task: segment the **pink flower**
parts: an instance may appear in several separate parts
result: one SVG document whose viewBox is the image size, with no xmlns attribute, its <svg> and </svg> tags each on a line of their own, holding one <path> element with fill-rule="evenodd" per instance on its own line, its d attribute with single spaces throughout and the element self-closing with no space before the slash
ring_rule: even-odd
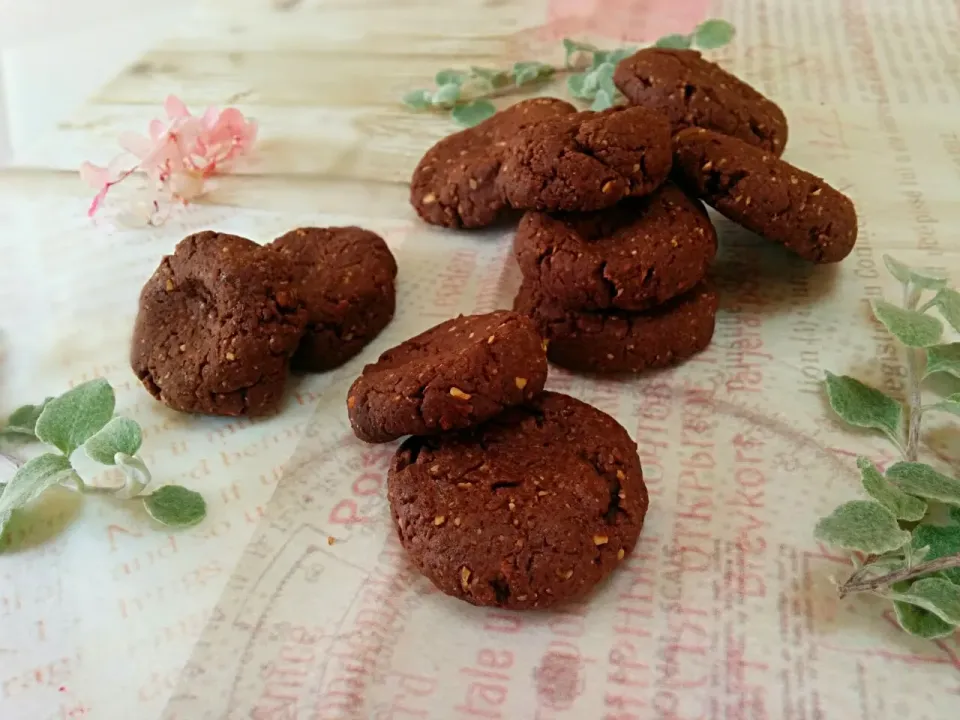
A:
<svg viewBox="0 0 960 720">
<path fill-rule="evenodd" d="M 158 218 L 164 205 L 172 201 L 186 203 L 202 194 L 204 180 L 217 173 L 227 170 L 235 158 L 249 152 L 256 139 L 258 125 L 233 107 L 220 111 L 211 106 L 201 117 L 192 116 L 183 101 L 170 95 L 163 104 L 167 120 L 150 121 L 147 136 L 124 132 L 119 139 L 119 144 L 127 154 L 137 159 L 136 164 L 124 163 L 126 156 L 119 156 L 108 168 L 85 163 L 80 168 L 81 179 L 98 191 L 89 208 L 88 215 L 92 217 L 101 206 L 109 190 L 132 175 L 139 173 L 146 176 L 148 197 L 137 202 L 138 207 L 156 208 Z"/>
</svg>

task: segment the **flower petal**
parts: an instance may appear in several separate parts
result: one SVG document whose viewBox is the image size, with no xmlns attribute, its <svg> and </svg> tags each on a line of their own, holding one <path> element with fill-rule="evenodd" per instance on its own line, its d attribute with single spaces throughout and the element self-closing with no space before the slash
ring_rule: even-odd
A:
<svg viewBox="0 0 960 720">
<path fill-rule="evenodd" d="M 151 139 L 155 140 L 167 132 L 167 124 L 158 119 L 153 119 L 149 125 L 149 132 Z"/>
<path fill-rule="evenodd" d="M 83 162 L 79 169 L 81 180 L 88 185 L 96 189 L 100 189 L 109 182 L 110 176 L 107 168 L 95 165 L 89 162 Z"/>
<path fill-rule="evenodd" d="M 120 135 L 119 143 L 122 148 L 136 157 L 141 159 L 148 155 L 154 148 L 155 143 L 147 138 L 132 132 L 125 132 Z"/>
<path fill-rule="evenodd" d="M 164 108 L 169 118 L 189 117 L 190 115 L 188 108 L 183 101 L 174 95 L 169 95 L 164 103 Z"/>
</svg>

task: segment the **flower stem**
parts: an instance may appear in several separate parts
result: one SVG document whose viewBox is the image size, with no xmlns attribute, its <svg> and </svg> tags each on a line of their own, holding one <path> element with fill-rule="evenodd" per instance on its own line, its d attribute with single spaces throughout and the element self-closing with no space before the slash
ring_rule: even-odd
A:
<svg viewBox="0 0 960 720">
<path fill-rule="evenodd" d="M 928 574 L 956 568 L 960 568 L 960 554 L 940 558 L 911 567 L 906 568 L 867 580 L 858 580 L 859 573 L 854 574 L 850 579 L 838 588 L 838 594 L 841 599 L 850 593 L 877 591 L 895 583 L 916 578 Z"/>
</svg>

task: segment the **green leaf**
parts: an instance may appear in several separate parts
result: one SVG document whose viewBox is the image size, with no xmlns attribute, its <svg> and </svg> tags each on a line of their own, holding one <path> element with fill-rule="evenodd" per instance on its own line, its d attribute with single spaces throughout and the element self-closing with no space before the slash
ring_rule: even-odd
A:
<svg viewBox="0 0 960 720">
<path fill-rule="evenodd" d="M 439 87 L 449 84 L 461 85 L 466 77 L 466 74 L 460 71 L 452 69 L 445 69 L 438 72 L 435 77 L 435 84 Z"/>
<path fill-rule="evenodd" d="M 726 21 L 721 19 L 711 19 L 700 24 L 693 33 L 696 46 L 705 49 L 715 49 L 723 46 L 731 42 L 735 34 L 735 29 L 733 25 Z"/>
<path fill-rule="evenodd" d="M 568 90 L 573 97 L 579 99 L 588 99 L 582 95 L 585 78 L 585 74 L 574 74 L 568 77 L 567 84 Z"/>
<path fill-rule="evenodd" d="M 101 378 L 84 383 L 47 403 L 36 424 L 36 435 L 41 441 L 57 447 L 67 457 L 93 435 L 107 424 L 113 415 L 115 407 L 115 397 L 113 389 L 106 380 Z"/>
<path fill-rule="evenodd" d="M 655 42 L 655 47 L 671 49 L 687 49 L 691 47 L 693 39 L 692 35 L 672 34 L 660 38 Z"/>
<path fill-rule="evenodd" d="M 608 58 L 610 54 L 608 51 L 601 51 L 594 52 L 591 63 L 591 69 L 595 70 L 604 64 L 608 62 Z"/>
<path fill-rule="evenodd" d="M 911 540 L 911 534 L 901 530 L 893 514 L 883 506 L 873 501 L 851 501 L 841 505 L 830 515 L 820 520 L 815 529 L 815 537 L 819 540 L 838 547 L 869 553 L 879 554 L 898 549 Z"/>
<path fill-rule="evenodd" d="M 119 451 L 115 457 L 116 464 L 125 474 L 125 485 L 117 494 L 122 497 L 129 499 L 138 495 L 148 486 L 152 478 L 150 473 L 143 461 L 138 457 L 128 455 Z"/>
<path fill-rule="evenodd" d="M 925 639 L 935 639 L 947 637 L 956 632 L 957 628 L 945 622 L 932 613 L 910 604 L 894 601 L 895 612 L 898 622 L 903 629 L 913 635 Z"/>
<path fill-rule="evenodd" d="M 617 91 L 616 87 L 613 80 L 613 76 L 615 71 L 615 65 L 611 63 L 604 63 L 597 67 L 594 73 L 597 79 L 597 85 L 600 90 L 604 90 L 613 98 Z"/>
<path fill-rule="evenodd" d="M 912 282 L 917 288 L 937 290 L 946 286 L 947 279 L 931 271 L 921 270 L 915 270 L 901 263 L 890 256 L 885 254 L 883 257 L 884 262 L 889 272 L 898 280 L 902 283 Z"/>
<path fill-rule="evenodd" d="M 187 527 L 199 523 L 206 515 L 206 502 L 199 493 L 177 485 L 169 485 L 163 487 L 143 498 L 143 504 L 150 516 L 164 525 L 175 527 Z"/>
<path fill-rule="evenodd" d="M 0 548 L 4 547 L 4 534 L 6 527 L 13 515 L 14 511 L 12 510 L 8 510 L 0 513 Z M 0 497 L 2 497 L 6 484 L 4 483 L 0 483 Z"/>
<path fill-rule="evenodd" d="M 916 462 L 897 462 L 886 471 L 887 478 L 893 480 L 903 491 L 912 495 L 942 502 L 951 505 L 960 506 L 960 480 L 941 474 L 928 465 Z"/>
<path fill-rule="evenodd" d="M 430 90 L 418 89 L 406 93 L 403 97 L 403 103 L 414 110 L 424 110 L 431 106 L 433 94 Z"/>
<path fill-rule="evenodd" d="M 849 376 L 837 376 L 827 371 L 826 386 L 829 402 L 834 411 L 845 421 L 855 426 L 878 429 L 887 434 L 890 438 L 899 444 L 899 438 L 902 409 L 900 403 L 881 392 L 868 386 Z"/>
<path fill-rule="evenodd" d="M 960 378 L 960 343 L 949 343 L 951 344 L 937 345 L 933 346 L 926 349 L 927 361 L 924 378 L 938 372 L 945 372 Z"/>
<path fill-rule="evenodd" d="M 496 113 L 496 108 L 492 103 L 486 100 L 480 99 L 461 105 L 456 106 L 452 111 L 451 115 L 455 122 L 466 127 L 472 127 L 487 119 Z"/>
<path fill-rule="evenodd" d="M 5 521 L 9 519 L 9 513 L 27 504 L 49 488 L 63 481 L 74 472 L 67 457 L 51 453 L 47 453 L 31 459 L 19 468 L 15 475 L 5 487 L 0 499 L 0 515 Z"/>
<path fill-rule="evenodd" d="M 938 343 L 943 333 L 943 325 L 939 319 L 913 310 L 904 309 L 883 300 L 874 300 L 871 304 L 875 315 L 900 342 L 909 347 L 927 347 Z"/>
<path fill-rule="evenodd" d="M 954 393 L 935 404 L 924 407 L 924 411 L 934 410 L 951 413 L 960 417 L 960 393 Z"/>
<path fill-rule="evenodd" d="M 104 465 L 115 465 L 115 456 L 119 453 L 134 455 L 139 449 L 142 442 L 142 435 L 140 426 L 134 421 L 124 417 L 116 417 L 84 443 L 84 450 L 90 458 Z"/>
<path fill-rule="evenodd" d="M 868 494 L 891 512 L 896 518 L 911 521 L 920 521 L 927 511 L 927 503 L 920 499 L 909 495 L 884 477 L 868 458 L 862 457 L 857 457 L 857 465 L 861 472 L 862 485 Z"/>
<path fill-rule="evenodd" d="M 578 53 L 583 53 L 592 54 L 598 51 L 598 47 L 585 43 L 581 43 L 564 37 L 563 42 L 565 50 L 565 63 L 566 67 L 570 67 L 571 58 Z"/>
<path fill-rule="evenodd" d="M 615 66 L 626 58 L 631 56 L 637 51 L 637 47 L 627 47 L 616 49 L 608 53 L 606 60 L 607 61 Z"/>
<path fill-rule="evenodd" d="M 461 89 L 459 85 L 453 83 L 449 83 L 439 87 L 433 95 L 431 102 L 433 106 L 451 107 L 456 104 L 460 97 Z"/>
<path fill-rule="evenodd" d="M 548 77 L 556 71 L 551 65 L 534 61 L 532 62 L 518 62 L 514 64 L 513 69 L 514 82 L 519 86 Z"/>
<path fill-rule="evenodd" d="M 914 529 L 911 545 L 915 548 L 921 548 L 929 545 L 929 550 L 925 560 L 929 561 L 960 554 L 960 525 L 956 524 L 939 526 L 926 524 L 921 524 Z M 941 572 L 943 576 L 956 584 L 960 585 L 960 568 L 952 568 Z"/>
<path fill-rule="evenodd" d="M 897 600 L 922 608 L 935 615 L 945 622 L 954 625 L 960 625 L 960 586 L 941 578 L 931 577 L 918 579 L 905 592 L 893 593 L 890 596 Z"/>
<path fill-rule="evenodd" d="M 613 106 L 613 99 L 610 93 L 605 89 L 598 90 L 594 101 L 591 106 L 591 110 L 596 111 L 600 111 L 605 110 Z"/>
<path fill-rule="evenodd" d="M 954 329 L 960 332 L 960 293 L 951 289 L 941 289 L 934 298 L 934 303 L 944 318 Z"/>
<path fill-rule="evenodd" d="M 509 83 L 509 74 L 499 69 L 490 69 L 473 66 L 471 72 L 473 76 L 487 83 L 494 89 L 502 87 Z"/>
<path fill-rule="evenodd" d="M 13 412 L 10 416 L 2 432 L 24 435 L 31 437 L 36 437 L 35 433 L 35 429 L 37 421 L 44 408 L 53 398 L 48 397 L 39 405 L 24 405 Z"/>
</svg>

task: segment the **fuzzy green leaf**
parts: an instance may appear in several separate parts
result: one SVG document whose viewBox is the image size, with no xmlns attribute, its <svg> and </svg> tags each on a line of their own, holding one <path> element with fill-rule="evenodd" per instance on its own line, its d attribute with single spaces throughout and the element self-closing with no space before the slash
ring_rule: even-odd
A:
<svg viewBox="0 0 960 720">
<path fill-rule="evenodd" d="M 113 415 L 115 407 L 115 397 L 113 389 L 105 379 L 96 379 L 82 384 L 47 403 L 39 417 L 36 426 L 36 435 L 41 441 L 59 448 L 67 457 L 110 421 Z"/>
<path fill-rule="evenodd" d="M 471 74 L 475 77 L 487 83 L 494 89 L 502 87 L 509 83 L 509 77 L 508 73 L 502 70 L 494 68 L 490 69 L 476 66 L 471 66 Z"/>
<path fill-rule="evenodd" d="M 119 451 L 115 456 L 116 466 L 122 470 L 125 476 L 125 486 L 117 492 L 118 496 L 128 499 L 139 495 L 151 482 L 151 474 L 142 460 L 138 457 L 128 455 Z"/>
<path fill-rule="evenodd" d="M 932 271 L 922 270 L 915 270 L 901 263 L 890 256 L 885 254 L 883 258 L 885 264 L 890 273 L 899 281 L 902 283 L 912 282 L 917 288 L 937 290 L 946 286 L 947 279 Z"/>
<path fill-rule="evenodd" d="M 164 525 L 175 527 L 187 527 L 199 523 L 206 516 L 206 502 L 199 493 L 177 485 L 169 485 L 163 487 L 143 498 L 144 507 L 153 518 Z"/>
<path fill-rule="evenodd" d="M 480 99 L 455 107 L 452 111 L 451 115 L 455 122 L 466 127 L 472 127 L 484 121 L 496 113 L 496 108 L 492 103 L 486 100 Z"/>
<path fill-rule="evenodd" d="M 514 64 L 513 69 L 514 81 L 518 87 L 550 76 L 556 71 L 551 65 L 539 62 L 533 61 L 531 62 L 518 62 Z"/>
<path fill-rule="evenodd" d="M 570 93 L 574 98 L 581 99 L 592 99 L 583 94 L 583 90 L 585 81 L 585 74 L 575 74 L 568 77 L 567 86 Z"/>
<path fill-rule="evenodd" d="M 2 432 L 16 434 L 31 437 L 36 437 L 35 430 L 38 419 L 44 408 L 53 398 L 48 397 L 39 405 L 24 405 L 13 412 L 8 419 L 7 424 L 2 428 Z"/>
<path fill-rule="evenodd" d="M 693 39 L 693 35 L 671 34 L 660 38 L 655 42 L 655 47 L 671 49 L 687 49 L 691 47 Z"/>
<path fill-rule="evenodd" d="M 605 110 L 613 106 L 613 99 L 610 94 L 606 89 L 599 89 L 591 106 L 591 110 L 596 111 L 600 111 Z"/>
<path fill-rule="evenodd" d="M 926 353 L 927 357 L 927 361 L 924 378 L 938 372 L 945 372 L 960 378 L 960 343 L 949 343 L 951 344 L 937 345 L 927 348 Z"/>
<path fill-rule="evenodd" d="M 564 38 L 563 43 L 565 50 L 565 63 L 566 67 L 570 67 L 572 57 L 578 53 L 583 53 L 592 54 L 598 51 L 597 47 L 590 44 L 577 42 L 568 38 Z"/>
<path fill-rule="evenodd" d="M 694 32 L 694 42 L 697 47 L 705 49 L 715 49 L 728 44 L 733 38 L 735 34 L 735 30 L 733 25 L 726 21 L 721 19 L 712 19 L 704 22 L 697 27 Z"/>
<path fill-rule="evenodd" d="M 438 72 L 435 77 L 435 82 L 438 87 L 449 84 L 461 85 L 466 77 L 464 72 L 452 69 L 445 69 Z"/>
<path fill-rule="evenodd" d="M 625 47 L 623 48 L 616 49 L 608 53 L 606 61 L 614 65 L 615 66 L 623 60 L 631 56 L 637 52 L 637 47 Z"/>
<path fill-rule="evenodd" d="M 452 107 L 458 102 L 461 93 L 461 89 L 459 85 L 453 83 L 449 83 L 439 87 L 432 97 L 432 105 L 444 107 Z"/>
<path fill-rule="evenodd" d="M 941 502 L 951 505 L 960 506 L 960 480 L 941 474 L 928 465 L 916 462 L 897 462 L 887 470 L 887 478 L 892 480 L 905 492 L 911 495 Z"/>
<path fill-rule="evenodd" d="M 406 93 L 403 97 L 403 103 L 414 110 L 424 110 L 431 106 L 433 94 L 430 90 L 418 89 Z"/>
<path fill-rule="evenodd" d="M 817 539 L 837 547 L 869 553 L 879 554 L 898 549 L 910 540 L 911 534 L 900 529 L 893 514 L 883 506 L 873 501 L 851 501 L 841 505 L 830 515 L 820 520 L 815 529 L 815 535 Z"/>
<path fill-rule="evenodd" d="M 891 512 L 896 518 L 911 521 L 918 521 L 923 518 L 927 509 L 927 502 L 906 493 L 884 477 L 868 458 L 862 457 L 857 457 L 857 465 L 861 472 L 862 485 L 868 494 Z"/>
<path fill-rule="evenodd" d="M 951 289 L 941 289 L 934 298 L 934 303 L 944 318 L 954 329 L 960 332 L 960 293 Z"/>
<path fill-rule="evenodd" d="M 27 504 L 49 488 L 68 478 L 73 472 L 70 462 L 66 456 L 50 453 L 46 453 L 33 458 L 19 468 L 0 496 L 0 516 L 8 520 L 10 512 Z"/>
<path fill-rule="evenodd" d="M 615 64 L 607 62 L 597 67 L 594 73 L 597 79 L 597 83 L 599 90 L 605 90 L 612 100 L 616 96 L 617 90 L 613 80 L 613 76 L 615 69 Z"/>
<path fill-rule="evenodd" d="M 12 510 L 8 510 L 0 513 L 0 548 L 3 547 L 4 534 L 6 527 L 13 515 L 14 511 Z M 4 483 L 0 483 L 0 497 L 2 497 L 6 484 Z"/>
<path fill-rule="evenodd" d="M 897 601 L 894 601 L 895 612 L 898 622 L 903 629 L 912 635 L 925 639 L 935 639 L 947 637 L 956 632 L 957 628 L 945 622 L 935 615 L 914 605 Z"/>
<path fill-rule="evenodd" d="M 928 347 L 938 343 L 943 333 L 943 325 L 939 319 L 913 310 L 904 309 L 883 300 L 874 300 L 871 304 L 875 315 L 900 342 L 909 347 Z"/>
<path fill-rule="evenodd" d="M 925 560 L 929 561 L 960 554 L 960 525 L 956 524 L 939 526 L 926 524 L 921 524 L 914 529 L 912 542 L 913 548 L 921 548 L 929 545 L 929 550 Z M 960 585 L 960 568 L 952 568 L 941 572 L 943 576 L 953 583 Z"/>
<path fill-rule="evenodd" d="M 845 421 L 855 426 L 878 429 L 884 432 L 897 443 L 899 438 L 902 410 L 900 403 L 881 392 L 864 384 L 850 376 L 837 376 L 827 371 L 826 386 L 829 402 L 834 411 Z"/>
<path fill-rule="evenodd" d="M 115 455 L 119 453 L 133 456 L 139 449 L 142 442 L 142 435 L 140 426 L 134 421 L 123 417 L 115 417 L 83 444 L 84 450 L 90 458 L 104 465 L 115 465 Z"/>
<path fill-rule="evenodd" d="M 946 412 L 959 416 L 960 416 L 960 393 L 954 393 L 935 404 L 924 407 L 924 412 L 931 410 Z"/>
<path fill-rule="evenodd" d="M 935 615 L 945 622 L 954 625 L 960 625 L 960 585 L 956 585 L 946 579 L 934 577 L 917 579 L 905 592 L 891 593 L 892 598 L 922 608 Z"/>
</svg>

